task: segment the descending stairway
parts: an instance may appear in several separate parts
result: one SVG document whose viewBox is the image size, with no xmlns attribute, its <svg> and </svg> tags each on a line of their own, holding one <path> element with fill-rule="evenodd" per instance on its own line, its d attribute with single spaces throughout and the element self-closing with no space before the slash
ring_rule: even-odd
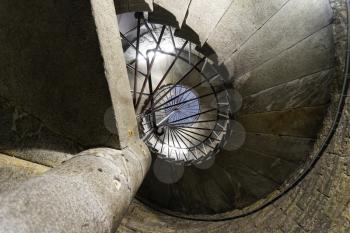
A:
<svg viewBox="0 0 350 233">
<path fill-rule="evenodd" d="M 120 15 L 121 33 L 133 99 L 138 119 L 140 135 L 153 153 L 153 164 L 137 196 L 143 204 L 138 203 L 130 209 L 130 221 L 122 221 L 134 231 L 148 231 L 141 228 L 154 220 L 163 231 L 173 219 L 168 216 L 161 219 L 149 217 L 154 213 L 142 204 L 177 216 L 200 215 L 195 217 L 215 220 L 254 212 L 283 190 L 290 188 L 301 174 L 310 167 L 318 150 L 329 143 L 323 140 L 329 131 L 339 96 L 343 59 L 338 59 L 345 47 L 344 25 L 334 30 L 340 19 L 334 20 L 331 4 L 338 1 L 318 0 L 219 0 L 214 2 L 209 0 L 114 0 L 117 13 L 142 12 Z M 115 19 L 112 10 L 100 15 L 93 11 L 93 16 L 100 16 L 110 27 L 105 28 L 93 20 L 91 7 L 88 3 L 67 1 L 27 2 L 4 0 L 0 23 L 3 31 L 0 43 L 3 52 L 0 89 L 1 152 L 52 167 L 58 166 L 82 150 L 99 146 L 120 148 L 120 134 L 127 138 L 139 136 L 134 127 L 123 127 L 127 119 L 114 116 L 109 112 L 120 113 L 125 107 L 124 94 L 130 92 L 126 84 L 117 82 L 118 78 L 125 75 L 124 64 L 116 34 L 112 29 Z M 346 192 L 345 159 L 339 157 L 345 152 L 347 135 L 344 129 L 330 154 L 308 182 L 294 190 L 284 201 L 282 208 L 279 202 L 272 206 L 273 212 L 260 212 L 264 219 L 279 218 L 280 210 L 298 215 L 302 212 L 308 217 L 322 206 L 327 209 L 310 222 L 328 222 L 328 209 L 341 202 L 336 196 Z M 177 176 L 166 183 L 158 175 L 170 175 Z M 256 232 L 260 219 L 251 226 L 247 232 Z M 327 177 L 338 177 L 340 182 L 328 182 Z M 167 166 L 159 174 L 159 160 Z M 123 111 L 124 116 L 129 114 L 133 118 L 133 111 Z M 123 25 L 123 16 L 128 16 L 126 22 L 128 26 Z M 241 226 L 250 221 L 244 219 Z M 345 18 L 344 8 L 340 15 Z M 95 2 L 100 8 L 105 5 Z M 111 54 L 113 62 L 108 63 Z M 313 202 L 310 209 L 307 202 Z M 117 124 L 121 131 L 114 129 Z M 291 199 L 295 203 L 290 207 Z"/>
<path fill-rule="evenodd" d="M 223 78 L 217 72 L 206 57 L 193 50 L 190 42 L 177 37 L 173 34 L 174 28 L 167 26 L 149 23 L 140 12 L 135 15 L 141 19 L 137 20 L 136 35 L 136 40 L 130 41 L 128 37 L 133 32 L 129 30 L 127 34 L 120 33 L 126 46 L 125 53 L 135 105 L 140 125 L 141 136 L 152 151 L 160 157 L 168 161 L 186 165 L 199 164 L 210 159 L 222 149 L 230 120 L 230 99 L 229 94 L 225 87 Z"/>
<path fill-rule="evenodd" d="M 137 109 L 143 138 L 156 157 L 164 159 L 172 164 L 187 165 L 184 171 L 174 165 L 182 176 L 171 184 L 163 184 L 154 172 L 149 173 L 139 193 L 139 198 L 150 205 L 189 214 L 213 214 L 247 206 L 271 193 L 285 183 L 307 161 L 320 128 L 329 102 L 330 85 L 333 75 L 333 50 L 331 26 L 327 26 L 328 4 L 317 4 L 295 0 L 263 1 L 256 5 L 254 0 L 244 1 L 231 1 L 223 0 L 214 6 L 210 1 L 192 1 L 184 0 L 177 4 L 164 0 L 158 0 L 153 2 L 153 12 L 145 13 L 146 21 L 140 20 L 140 53 L 137 60 L 135 51 L 138 46 L 137 19 L 129 29 L 123 32 L 124 49 L 132 90 L 135 86 L 135 76 L 139 80 L 133 92 L 138 103 Z M 289 11 L 313 11 L 302 19 L 308 28 L 299 32 L 289 26 L 299 21 L 293 15 L 289 17 L 290 21 L 283 21 Z M 192 87 L 204 80 L 199 76 L 204 65 L 204 75 L 209 78 L 219 74 L 213 89 L 197 87 L 192 91 Z M 267 33 L 274 30 L 281 35 L 279 22 L 283 22 L 284 31 L 293 34 L 280 42 Z M 211 101 L 211 96 L 206 99 L 197 98 L 207 94 L 220 92 L 220 89 L 225 90 L 219 100 Z M 145 60 L 149 57 L 155 57 L 152 74 L 148 75 L 148 69 L 152 62 L 152 58 L 147 66 Z M 149 85 L 141 86 L 148 77 L 152 80 L 153 95 L 151 94 Z M 157 43 L 163 28 L 164 30 L 158 52 L 150 51 L 157 47 Z M 148 11 L 149 6 L 140 6 L 128 11 Z M 196 165 L 211 161 L 204 171 Z M 220 123 L 207 122 L 215 114 Z M 176 83 L 192 69 L 191 74 L 183 80 Z M 209 8 L 214 14 L 205 14 Z M 275 40 L 275 44 L 268 43 L 270 39 Z M 272 98 L 278 94 L 281 98 Z M 152 105 L 150 100 L 154 96 Z"/>
</svg>

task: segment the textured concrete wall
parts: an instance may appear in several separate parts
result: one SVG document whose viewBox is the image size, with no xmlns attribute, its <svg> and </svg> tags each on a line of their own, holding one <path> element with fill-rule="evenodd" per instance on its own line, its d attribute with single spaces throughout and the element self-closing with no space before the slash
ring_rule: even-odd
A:
<svg viewBox="0 0 350 233">
<path fill-rule="evenodd" d="M 0 137 L 0 151 L 10 155 L 47 166 L 52 167 L 60 164 L 64 161 L 70 158 L 84 149 L 84 146 L 83 146 L 66 136 L 53 131 L 46 126 L 44 122 L 17 106 L 12 102 L 4 98 L 0 97 L 0 120 L 1 124 Z"/>
<path fill-rule="evenodd" d="M 104 117 L 106 110 L 112 106 L 98 39 L 89 1 L 34 1 L 26 2 L 14 0 L 2 0 L 0 14 L 0 49 L 2 53 L 0 59 L 0 95 L 13 102 L 15 106 L 22 107 L 25 111 L 38 118 L 49 128 L 53 131 L 70 138 L 77 142 L 86 146 L 103 145 L 119 148 L 118 138 L 105 128 Z"/>
</svg>

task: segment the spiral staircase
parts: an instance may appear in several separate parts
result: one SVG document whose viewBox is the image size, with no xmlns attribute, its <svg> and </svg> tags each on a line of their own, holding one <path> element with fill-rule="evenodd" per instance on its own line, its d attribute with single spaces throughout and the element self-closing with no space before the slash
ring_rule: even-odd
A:
<svg viewBox="0 0 350 233">
<path fill-rule="evenodd" d="M 288 187 L 313 157 L 313 148 L 324 133 L 320 131 L 329 107 L 334 99 L 331 92 L 334 81 L 334 50 L 330 8 L 328 3 L 322 2 L 288 1 L 262 2 L 257 5 L 252 1 L 245 3 L 224 0 L 214 6 L 207 1 L 184 1 L 175 4 L 160 0 L 147 4 L 129 3 L 127 9 L 122 7 L 118 9 L 122 40 L 132 94 L 136 100 L 135 108 L 137 113 L 142 137 L 154 155 L 152 169 L 148 174 L 137 196 L 142 203 L 155 209 L 171 215 L 182 216 L 207 214 L 206 218 L 219 213 L 230 215 L 230 210 L 247 208 L 258 200 L 262 200 L 275 191 Z M 164 170 L 181 175 L 181 179 L 175 179 L 169 184 L 159 179 L 159 175 L 166 176 L 165 172 L 158 174 L 158 159 L 169 161 Z M 274 30 L 280 34 L 284 32 L 290 36 L 282 39 L 274 37 Z M 203 15 L 198 9 L 211 9 L 215 14 Z M 186 108 L 188 113 L 177 111 L 177 105 Z M 301 31 L 290 25 L 305 25 Z M 148 13 L 121 13 L 141 10 Z M 176 99 L 182 92 L 186 92 L 183 99 Z M 298 18 L 292 12 L 297 12 L 304 17 Z M 131 24 L 123 30 L 125 21 Z M 217 92 L 219 100 L 213 100 Z M 208 120 L 219 121 L 212 124 Z M 156 105 L 163 105 L 159 110 Z M 186 165 L 183 172 L 181 165 Z M 186 94 L 192 98 L 187 99 Z"/>
<path fill-rule="evenodd" d="M 125 34 L 121 33 L 124 43 L 124 52 L 130 80 L 131 92 L 134 97 L 134 103 L 138 118 L 142 138 L 154 154 L 161 158 L 170 162 L 189 166 L 194 164 L 198 165 L 210 159 L 221 150 L 225 142 L 226 134 L 229 128 L 231 112 L 229 91 L 224 86 L 225 81 L 205 56 L 192 49 L 192 42 L 174 36 L 175 28 L 168 26 L 149 23 L 142 13 L 135 13 L 137 27 L 131 29 Z M 136 35 L 136 39 L 129 35 Z"/>
<path fill-rule="evenodd" d="M 129 203 L 134 194 L 138 192 L 119 228 L 119 232 L 320 232 L 349 232 L 348 202 L 348 144 L 348 65 L 345 61 L 347 42 L 347 1 L 339 0 L 220 0 L 215 2 L 207 0 L 114 0 L 120 32 L 117 28 L 114 9 L 104 7 L 113 5 L 113 1 L 92 0 L 93 6 L 83 1 L 32 1 L 6 0 L 0 13 L 1 45 L 0 116 L 0 152 L 41 165 L 26 173 L 0 157 L 3 180 L 0 192 L 11 190 L 37 173 L 61 166 L 82 151 L 90 148 L 105 147 L 123 150 L 127 147 L 122 142 L 142 139 L 152 154 L 152 164 L 140 188 L 132 184 L 116 194 L 130 194 L 120 202 Z M 123 168 L 130 164 L 135 166 L 126 172 L 126 181 L 136 177 L 140 184 L 147 167 L 122 153 L 120 163 Z M 88 172 L 94 178 L 106 173 L 104 169 L 94 168 Z M 111 176 L 113 180 L 113 190 L 121 190 L 119 177 Z M 141 145 L 136 151 L 141 155 L 146 154 Z M 71 169 L 75 175 L 80 169 Z M 129 80 L 122 81 L 127 74 Z M 83 170 L 91 165 L 86 163 Z M 106 197 L 102 194 L 93 197 Z"/>
</svg>

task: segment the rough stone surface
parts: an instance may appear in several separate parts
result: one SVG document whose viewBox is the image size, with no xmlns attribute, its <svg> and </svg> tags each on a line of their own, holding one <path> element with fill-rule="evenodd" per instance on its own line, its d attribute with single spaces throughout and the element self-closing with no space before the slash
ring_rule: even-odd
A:
<svg viewBox="0 0 350 233">
<path fill-rule="evenodd" d="M 309 138 L 315 138 L 319 130 L 322 125 L 323 120 L 327 107 L 328 106 L 320 106 L 316 107 L 310 107 L 294 109 L 283 111 L 268 112 L 252 114 L 243 115 L 238 117 L 238 121 L 242 124 L 247 131 L 248 132 L 271 134 L 276 135 L 291 136 Z"/>
<path fill-rule="evenodd" d="M 242 148 L 257 152 L 285 160 L 294 163 L 299 164 L 303 162 L 307 159 L 307 155 L 311 152 L 315 140 L 307 138 L 302 138 L 286 136 L 274 135 L 264 134 L 248 133 L 244 144 Z"/>
<path fill-rule="evenodd" d="M 110 96 L 98 39 L 89 1 L 57 1 L 51 0 L 43 2 L 38 0 L 27 2 L 15 0 L 6 0 L 1 2 L 0 15 L 0 48 L 2 52 L 0 59 L 0 92 L 2 96 L 10 100 L 17 106 L 22 107 L 25 111 L 42 120 L 47 127 L 84 145 L 91 146 L 101 145 L 119 148 L 118 136 L 108 131 L 104 123 L 104 113 L 113 105 Z"/>
<path fill-rule="evenodd" d="M 336 134 L 329 148 L 315 168 L 301 183 L 276 203 L 257 213 L 244 218 L 232 221 L 213 223 L 193 222 L 174 218 L 154 212 L 148 209 L 144 209 L 140 203 L 134 203 L 130 209 L 130 216 L 123 220 L 123 225 L 133 227 L 133 229 L 143 232 L 200 232 L 204 231 L 209 232 L 309 232 L 345 233 L 350 230 L 349 218 L 349 181 L 350 183 L 348 165 L 350 160 L 346 151 L 350 149 L 349 144 L 349 139 L 350 101 L 348 99 L 344 115 Z M 124 232 L 122 227 L 119 232 Z"/>
<path fill-rule="evenodd" d="M 276 86 L 292 81 L 296 79 L 300 79 L 306 76 L 317 73 L 329 68 L 334 67 L 335 59 L 335 52 L 333 34 L 333 25 L 331 25 L 310 36 L 310 37 L 278 55 L 262 65 L 239 78 L 234 81 L 235 86 L 242 96 L 248 96 L 269 88 Z"/>
<path fill-rule="evenodd" d="M 248 114 L 275 111 L 279 111 L 298 108 L 316 106 L 325 105 L 329 103 L 332 84 L 334 80 L 334 70 L 327 70 L 315 74 L 280 85 L 265 90 L 247 97 L 243 99 L 243 105 L 240 114 Z M 279 95 L 279 99 L 275 97 Z"/>
<path fill-rule="evenodd" d="M 243 148 L 242 148 L 237 152 L 245 155 L 243 156 L 230 156 L 235 158 L 240 163 L 264 177 L 268 179 L 273 183 L 280 185 L 284 183 L 284 181 L 288 179 L 290 175 L 297 169 L 297 165 L 286 160 L 285 160 L 264 154 L 259 151 L 255 151 Z M 257 186 L 252 186 L 253 191 Z"/>
<path fill-rule="evenodd" d="M 207 41 L 208 45 L 213 49 L 219 58 L 219 62 L 222 62 L 237 50 L 241 46 L 275 14 L 288 0 L 264 0 L 260 1 L 252 0 L 235 0 L 231 5 L 216 27 L 215 29 Z"/>
<path fill-rule="evenodd" d="M 0 154 L 0 193 L 14 188 L 18 185 L 27 180 L 31 177 L 39 175 L 45 172 L 49 169 L 48 167 L 29 162 L 11 156 Z"/>
<path fill-rule="evenodd" d="M 92 0 L 92 10 L 97 30 L 101 53 L 103 60 L 105 78 L 107 81 L 112 103 L 112 115 L 110 123 L 112 127 L 115 126 L 115 132 L 117 132 L 120 145 L 123 148 L 131 143 L 135 143 L 139 141 L 138 124 L 137 126 L 136 116 L 131 97 L 130 86 L 127 73 L 125 60 L 124 59 L 120 34 L 117 24 L 117 18 L 113 2 L 108 0 L 104 1 L 98 1 Z M 106 129 L 106 122 L 104 120 Z"/>
<path fill-rule="evenodd" d="M 20 108 L 15 106 L 12 102 L 0 97 L 0 121 L 1 125 L 0 136 L 0 151 L 10 155 L 47 166 L 52 167 L 60 164 L 64 161 L 73 157 L 73 155 L 78 153 L 84 149 L 84 146 L 65 136 L 54 132 L 47 127 L 42 121 Z"/>
<path fill-rule="evenodd" d="M 216 26 L 223 16 L 226 11 L 233 1 L 231 0 L 219 0 L 214 2 L 209 0 L 192 0 L 189 9 L 188 14 L 186 18 L 186 25 L 192 29 L 193 31 L 197 33 L 201 44 L 203 45 L 205 43 L 209 36 L 216 27 Z M 210 12 L 206 10 L 210 8 Z"/>
<path fill-rule="evenodd" d="M 231 56 L 224 63 L 231 75 L 229 76 L 237 78 L 241 76 L 278 55 L 285 50 L 300 42 L 329 25 L 332 21 L 332 12 L 328 0 L 312 0 L 308 1 L 300 0 L 291 0 L 272 17 L 268 22 Z"/>
<path fill-rule="evenodd" d="M 149 153 L 134 145 L 123 151 L 101 148 L 82 152 L 76 157 L 40 176 L 30 179 L 15 188 L 0 194 L 1 205 L 0 210 L 0 225 L 3 232 L 81 232 L 115 232 L 135 193 L 138 189 L 150 164 Z M 135 173 L 134 177 L 130 175 L 131 171 Z"/>
</svg>

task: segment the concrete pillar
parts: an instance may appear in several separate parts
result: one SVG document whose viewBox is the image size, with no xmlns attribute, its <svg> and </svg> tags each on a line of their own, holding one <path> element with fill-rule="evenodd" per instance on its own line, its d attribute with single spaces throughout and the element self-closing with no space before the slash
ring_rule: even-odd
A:
<svg viewBox="0 0 350 233">
<path fill-rule="evenodd" d="M 101 148 L 85 151 L 60 166 L 45 173 L 41 176 L 30 179 L 12 190 L 1 193 L 0 198 L 1 205 L 0 210 L 0 226 L 1 232 L 13 233 L 64 232 L 82 232 L 86 233 L 115 232 L 129 205 L 140 185 L 150 165 L 149 154 L 142 144 L 128 147 L 122 151 L 113 149 Z"/>
<path fill-rule="evenodd" d="M 104 63 L 105 77 L 107 81 L 112 103 L 113 111 L 120 144 L 121 148 L 125 148 L 130 143 L 139 142 L 139 138 L 138 127 L 134 108 L 131 97 L 130 88 L 124 56 L 119 31 L 115 6 L 113 0 L 90 0 L 91 4 L 92 12 L 96 28 L 102 58 Z"/>
</svg>

